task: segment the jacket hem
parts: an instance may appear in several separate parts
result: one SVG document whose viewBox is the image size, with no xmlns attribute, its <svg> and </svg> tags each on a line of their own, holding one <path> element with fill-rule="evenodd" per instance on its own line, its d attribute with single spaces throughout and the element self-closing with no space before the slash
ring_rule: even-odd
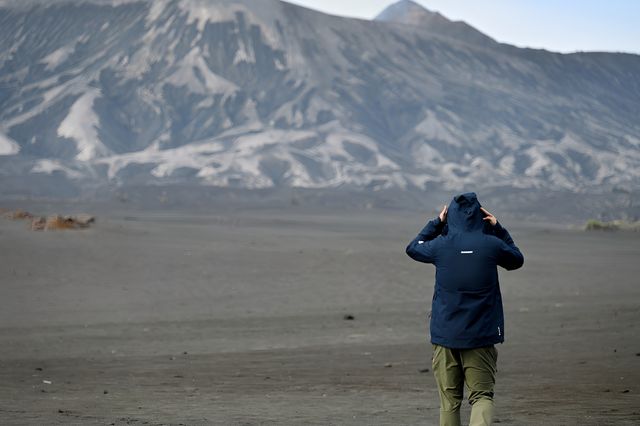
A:
<svg viewBox="0 0 640 426">
<path fill-rule="evenodd" d="M 504 343 L 504 338 L 496 338 L 492 336 L 491 338 L 476 339 L 470 340 L 456 340 L 436 338 L 432 337 L 430 343 L 452 349 L 471 349 L 489 346 L 500 343 Z"/>
</svg>

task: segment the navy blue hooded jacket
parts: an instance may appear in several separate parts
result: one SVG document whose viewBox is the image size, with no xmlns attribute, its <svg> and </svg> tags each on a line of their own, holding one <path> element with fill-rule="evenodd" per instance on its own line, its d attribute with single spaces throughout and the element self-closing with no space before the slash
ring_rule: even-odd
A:
<svg viewBox="0 0 640 426">
<path fill-rule="evenodd" d="M 509 270 L 520 268 L 524 261 L 523 255 L 514 243 L 507 230 L 498 223 L 494 226 L 484 219 L 475 193 L 465 193 L 455 197 L 449 205 L 445 223 L 438 218 L 430 221 L 406 249 L 406 253 L 416 261 L 435 264 L 436 276 L 430 324 L 431 342 L 445 347 L 458 349 L 484 347 L 504 341 L 504 320 L 502 302 L 498 279 L 497 265 Z"/>
</svg>

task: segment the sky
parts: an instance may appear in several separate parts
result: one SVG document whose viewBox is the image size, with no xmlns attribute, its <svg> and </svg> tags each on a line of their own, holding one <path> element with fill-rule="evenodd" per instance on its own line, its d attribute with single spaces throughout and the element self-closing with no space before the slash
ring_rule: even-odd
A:
<svg viewBox="0 0 640 426">
<path fill-rule="evenodd" d="M 464 21 L 500 42 L 508 43 L 521 47 L 544 48 L 548 50 L 563 52 L 586 51 L 608 51 L 640 53 L 640 0 L 417 0 L 415 1 L 430 10 L 439 12 L 450 19 Z M 369 19 L 374 17 L 395 0 L 287 0 L 287 1 L 332 14 Z"/>
</svg>

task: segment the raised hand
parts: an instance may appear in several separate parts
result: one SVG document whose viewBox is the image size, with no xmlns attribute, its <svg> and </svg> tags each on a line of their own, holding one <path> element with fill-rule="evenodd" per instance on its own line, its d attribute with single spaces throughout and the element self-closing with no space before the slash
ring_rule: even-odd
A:
<svg viewBox="0 0 640 426">
<path fill-rule="evenodd" d="M 483 213 L 486 216 L 482 219 L 485 221 L 489 221 L 492 226 L 494 226 L 497 224 L 497 220 L 495 216 L 494 216 L 488 211 L 482 207 L 480 209 Z"/>
<path fill-rule="evenodd" d="M 441 222 L 445 222 L 446 220 L 447 213 L 448 209 L 448 206 L 446 205 L 444 205 L 442 210 L 439 215 Z"/>
</svg>

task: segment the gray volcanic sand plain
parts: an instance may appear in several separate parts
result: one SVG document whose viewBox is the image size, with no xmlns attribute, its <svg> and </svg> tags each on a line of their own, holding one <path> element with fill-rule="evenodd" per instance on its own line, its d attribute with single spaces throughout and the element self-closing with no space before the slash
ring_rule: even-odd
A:
<svg viewBox="0 0 640 426">
<path fill-rule="evenodd" d="M 382 212 L 325 214 L 267 211 L 199 214 L 135 212 L 99 214 L 94 227 L 79 231 L 31 232 L 25 222 L 0 219 L 0 424 L 54 424 L 387 425 L 437 425 L 439 400 L 431 370 L 427 317 L 433 290 L 434 267 L 413 261 L 404 254 L 405 245 L 419 231 L 430 214 Z M 503 220 L 526 257 L 521 270 L 500 272 L 506 319 L 506 344 L 500 345 L 496 403 L 497 421 L 511 425 L 640 425 L 640 233 L 590 232 L 547 226 L 518 224 Z M 468 418 L 468 405 L 465 401 L 463 418 Z"/>
</svg>

